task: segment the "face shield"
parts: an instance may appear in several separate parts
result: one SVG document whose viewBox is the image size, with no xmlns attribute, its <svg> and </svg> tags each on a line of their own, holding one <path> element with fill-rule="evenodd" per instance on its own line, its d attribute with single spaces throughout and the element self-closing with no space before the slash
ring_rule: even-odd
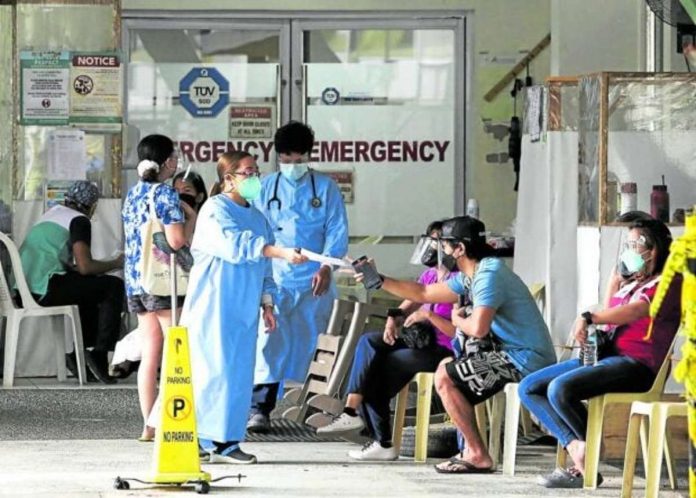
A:
<svg viewBox="0 0 696 498">
<path fill-rule="evenodd" d="M 617 270 L 624 280 L 629 280 L 645 269 L 647 261 L 644 257 L 644 253 L 649 250 L 648 243 L 643 234 L 636 239 L 628 239 L 628 234 L 622 235 L 622 241 L 619 247 Z"/>
<path fill-rule="evenodd" d="M 438 241 L 427 235 L 424 235 L 419 238 L 410 260 L 410 264 L 417 265 L 423 265 L 429 267 L 434 267 L 438 265 L 439 257 L 438 252 Z"/>
<path fill-rule="evenodd" d="M 191 166 L 186 156 L 182 152 L 178 146 L 175 147 L 174 154 L 176 154 L 177 161 L 176 166 L 176 173 L 184 171 L 189 172 Z"/>
</svg>

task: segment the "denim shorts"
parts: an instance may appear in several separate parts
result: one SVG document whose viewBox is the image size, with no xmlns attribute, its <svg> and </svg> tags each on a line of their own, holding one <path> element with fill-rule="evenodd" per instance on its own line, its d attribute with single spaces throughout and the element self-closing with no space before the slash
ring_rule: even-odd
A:
<svg viewBox="0 0 696 498">
<path fill-rule="evenodd" d="M 139 294 L 141 295 L 128 296 L 127 301 L 128 308 L 130 312 L 139 313 L 153 312 L 163 310 L 171 310 L 171 296 L 159 296 L 147 294 Z M 176 299 L 178 308 L 182 307 L 184 302 L 185 296 L 178 296 Z"/>
</svg>

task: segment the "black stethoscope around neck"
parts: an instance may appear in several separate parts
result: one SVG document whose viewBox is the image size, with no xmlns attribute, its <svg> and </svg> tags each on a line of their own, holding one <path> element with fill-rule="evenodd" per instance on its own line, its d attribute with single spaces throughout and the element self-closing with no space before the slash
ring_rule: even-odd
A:
<svg viewBox="0 0 696 498">
<path fill-rule="evenodd" d="M 279 211 L 282 207 L 282 202 L 278 196 L 278 189 L 281 173 L 278 171 L 275 181 L 274 185 L 273 196 L 268 200 L 267 205 L 268 210 L 270 211 L 273 203 L 277 203 L 277 208 Z M 311 206 L 315 208 L 321 207 L 322 203 L 321 199 L 317 196 L 314 173 L 310 168 L 309 172 L 312 190 Z"/>
</svg>

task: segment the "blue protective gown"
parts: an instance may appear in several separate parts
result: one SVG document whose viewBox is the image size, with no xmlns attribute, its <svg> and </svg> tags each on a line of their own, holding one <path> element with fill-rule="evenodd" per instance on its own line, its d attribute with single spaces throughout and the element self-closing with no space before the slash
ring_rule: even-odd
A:
<svg viewBox="0 0 696 498">
<path fill-rule="evenodd" d="M 263 246 L 274 243 L 273 231 L 265 218 L 254 206 L 242 207 L 223 195 L 216 195 L 206 202 L 198 215 L 196 230 L 191 248 L 195 262 L 190 275 L 181 323 L 188 328 L 190 347 L 194 394 L 199 438 L 222 442 L 243 440 L 251 400 L 259 315 L 262 293 L 275 294 L 270 260 L 262 255 Z"/>
<path fill-rule="evenodd" d="M 322 297 L 313 297 L 311 288 L 312 276 L 319 270 L 320 264 L 315 262 L 299 265 L 289 265 L 285 260 L 273 259 L 273 277 L 279 289 L 276 295 L 277 329 L 272 335 L 259 330 L 258 339 L 256 369 L 254 379 L 254 384 L 266 384 L 280 382 L 288 379 L 300 382 L 304 380 L 316 346 L 317 336 L 325 331 L 331 312 L 336 290 L 333 281 L 328 291 Z M 325 255 L 342 259 L 348 252 L 348 224 L 344 203 L 338 186 L 329 176 L 313 171 L 316 195 L 321 201 L 319 208 L 312 205 L 313 193 L 310 172 L 294 183 L 279 173 L 267 176 L 263 181 L 262 193 L 254 203 L 266 216 L 270 223 L 278 246 L 304 248 Z M 281 203 L 269 202 L 274 196 L 275 183 L 278 178 L 277 196 Z"/>
</svg>

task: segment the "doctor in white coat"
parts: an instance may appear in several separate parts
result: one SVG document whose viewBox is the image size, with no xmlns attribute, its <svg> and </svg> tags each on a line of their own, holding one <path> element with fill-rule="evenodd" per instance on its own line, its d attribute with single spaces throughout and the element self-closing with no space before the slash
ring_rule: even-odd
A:
<svg viewBox="0 0 696 498">
<path fill-rule="evenodd" d="M 344 204 L 339 188 L 331 178 L 310 168 L 309 155 L 314 145 L 314 134 L 310 126 L 297 122 L 290 122 L 276 131 L 274 142 L 280 171 L 264 178 L 261 194 L 254 204 L 269 220 L 276 240 L 283 247 L 301 247 L 333 258 L 344 258 L 348 248 L 348 223 Z M 286 380 L 304 381 L 316 346 L 317 336 L 325 331 L 336 295 L 331 267 L 312 262 L 301 266 L 293 266 L 276 259 L 273 263 L 273 276 L 278 288 L 276 303 L 277 319 L 277 331 L 273 334 L 258 333 L 257 356 L 252 406 L 247 430 L 254 432 L 265 432 L 270 428 L 269 416 L 276 403 L 280 383 Z"/>
<path fill-rule="evenodd" d="M 219 181 L 211 194 L 222 191 L 208 200 L 200 211 L 191 249 L 195 262 L 191 271 L 181 322 L 188 327 L 198 432 L 201 447 L 210 453 L 210 463 L 256 463 L 255 457 L 242 451 L 238 444 L 244 437 L 252 392 L 257 332 L 259 324 L 259 309 L 263 310 L 265 333 L 273 334 L 276 324 L 273 312 L 273 298 L 276 288 L 272 278 L 270 258 L 283 258 L 289 265 L 307 261 L 295 249 L 275 246 L 273 232 L 264 216 L 249 203 L 260 193 L 259 172 L 253 157 L 244 152 L 232 152 L 221 155 L 217 169 Z"/>
</svg>

